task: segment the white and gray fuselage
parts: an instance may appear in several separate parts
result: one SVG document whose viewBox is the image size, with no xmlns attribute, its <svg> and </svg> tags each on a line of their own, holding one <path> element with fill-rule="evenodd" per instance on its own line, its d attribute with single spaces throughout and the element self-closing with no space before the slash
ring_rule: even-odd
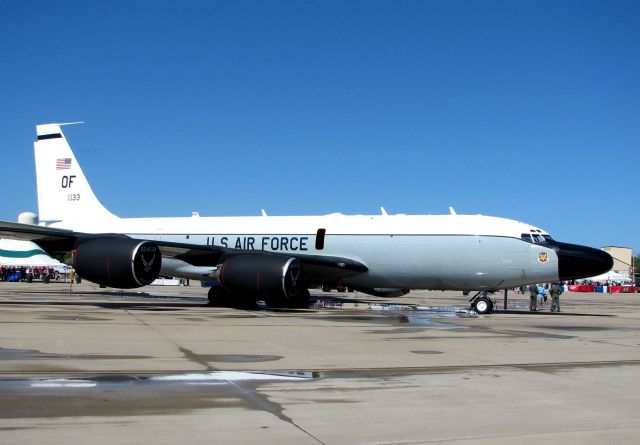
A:
<svg viewBox="0 0 640 445">
<path fill-rule="evenodd" d="M 535 282 L 547 282 L 558 280 L 558 258 L 554 249 L 537 241 L 551 239 L 545 231 L 527 224 L 508 219 L 476 215 L 355 215 L 331 214 L 325 216 L 195 217 L 173 218 L 115 218 L 100 225 L 94 220 L 84 228 L 81 220 L 73 224 L 73 230 L 98 233 L 124 233 L 134 238 L 216 246 L 235 249 L 277 252 L 283 254 L 304 254 L 350 258 L 368 267 L 368 272 L 343 277 L 344 285 L 389 288 L 439 289 L 496 289 L 513 287 Z M 184 265 L 174 261 L 165 261 L 162 272 L 168 275 Z"/>
</svg>

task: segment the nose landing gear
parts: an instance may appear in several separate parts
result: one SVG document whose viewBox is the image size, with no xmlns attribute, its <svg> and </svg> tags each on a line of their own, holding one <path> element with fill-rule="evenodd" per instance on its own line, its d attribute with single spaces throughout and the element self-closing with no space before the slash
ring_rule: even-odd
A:
<svg viewBox="0 0 640 445">
<path fill-rule="evenodd" d="M 493 312 L 494 304 L 492 300 L 487 296 L 487 291 L 481 291 L 476 294 L 470 301 L 471 303 L 471 307 L 476 313 L 481 314 L 488 314 Z"/>
</svg>

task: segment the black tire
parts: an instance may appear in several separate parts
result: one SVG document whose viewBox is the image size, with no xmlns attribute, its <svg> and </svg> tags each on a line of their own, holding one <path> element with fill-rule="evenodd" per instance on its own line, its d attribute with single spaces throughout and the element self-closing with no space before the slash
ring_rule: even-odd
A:
<svg viewBox="0 0 640 445">
<path fill-rule="evenodd" d="M 310 300 L 310 294 L 308 289 L 302 289 L 296 296 L 291 299 L 291 307 L 294 308 L 308 309 Z"/>
<path fill-rule="evenodd" d="M 476 299 L 473 303 L 473 308 L 476 313 L 481 314 L 490 314 L 493 310 L 493 304 L 492 300 L 486 297 L 481 297 Z"/>
<path fill-rule="evenodd" d="M 230 302 L 227 306 L 241 309 L 252 310 L 257 309 L 257 301 L 255 296 L 233 295 L 229 295 Z"/>
<path fill-rule="evenodd" d="M 304 288 L 304 289 L 299 290 L 297 294 L 288 298 L 283 296 L 274 297 L 270 297 L 266 298 L 266 302 L 269 308 L 297 309 L 307 309 L 309 306 L 310 298 L 310 294 L 308 289 Z"/>
<path fill-rule="evenodd" d="M 228 293 L 218 286 L 214 287 L 211 287 L 208 292 L 208 305 L 216 307 L 222 307 L 228 305 L 229 298 L 228 297 Z"/>
<path fill-rule="evenodd" d="M 256 309 L 256 301 L 255 297 L 231 294 L 226 291 L 220 286 L 210 287 L 208 294 L 208 305 L 215 307 L 227 307 L 245 309 Z"/>
</svg>

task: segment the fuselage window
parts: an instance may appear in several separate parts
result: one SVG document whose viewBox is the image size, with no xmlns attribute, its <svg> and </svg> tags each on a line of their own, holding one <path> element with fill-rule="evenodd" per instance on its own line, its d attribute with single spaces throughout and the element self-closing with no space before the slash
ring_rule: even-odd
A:
<svg viewBox="0 0 640 445">
<path fill-rule="evenodd" d="M 317 231 L 315 243 L 315 249 L 318 250 L 322 250 L 324 249 L 324 245 L 326 229 L 322 228 L 321 228 L 317 230 Z"/>
</svg>

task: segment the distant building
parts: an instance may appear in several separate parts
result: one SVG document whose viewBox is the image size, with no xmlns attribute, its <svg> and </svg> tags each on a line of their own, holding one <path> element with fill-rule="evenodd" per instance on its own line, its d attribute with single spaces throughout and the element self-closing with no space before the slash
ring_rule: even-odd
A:
<svg viewBox="0 0 640 445">
<path fill-rule="evenodd" d="M 614 261 L 613 267 L 611 270 L 617 273 L 631 277 L 633 277 L 632 262 L 632 249 L 626 247 L 606 246 L 601 249 L 607 252 L 613 257 Z"/>
</svg>

